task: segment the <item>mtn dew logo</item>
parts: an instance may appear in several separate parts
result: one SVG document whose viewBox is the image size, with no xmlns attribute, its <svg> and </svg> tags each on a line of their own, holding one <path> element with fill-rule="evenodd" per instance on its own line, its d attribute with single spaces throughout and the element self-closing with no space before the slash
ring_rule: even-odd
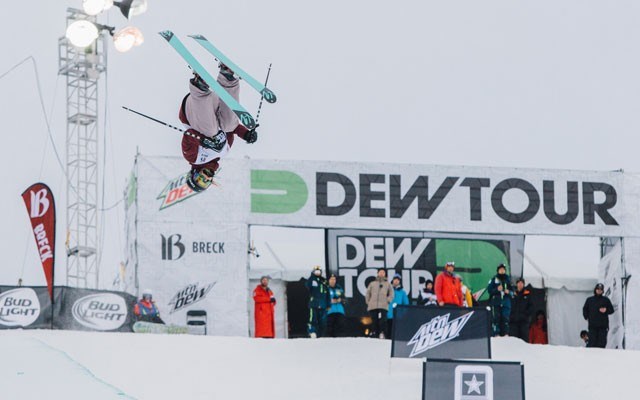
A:
<svg viewBox="0 0 640 400">
<path fill-rule="evenodd" d="M 157 197 L 157 199 L 162 200 L 159 209 L 160 210 L 170 207 L 183 201 L 198 194 L 199 193 L 190 189 L 186 183 L 186 179 L 185 174 L 180 175 L 180 176 L 169 181 L 161 192 Z"/>
<path fill-rule="evenodd" d="M 422 325 L 407 344 L 407 346 L 414 345 L 409 357 L 414 357 L 429 350 L 454 339 L 459 336 L 462 330 L 472 316 L 474 311 L 468 313 L 449 322 L 450 313 L 435 317 L 428 322 Z"/>
</svg>

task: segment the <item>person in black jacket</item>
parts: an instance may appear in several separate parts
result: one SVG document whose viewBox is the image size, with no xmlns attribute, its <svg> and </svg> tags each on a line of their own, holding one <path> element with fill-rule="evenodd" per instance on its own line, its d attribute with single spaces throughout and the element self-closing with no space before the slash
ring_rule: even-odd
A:
<svg viewBox="0 0 640 400">
<path fill-rule="evenodd" d="M 512 302 L 512 307 L 510 317 L 510 336 L 518 337 L 528 343 L 529 339 L 529 328 L 533 307 L 530 297 L 531 292 L 525 288 L 525 281 L 523 278 L 519 278 L 516 282 L 516 290 Z"/>
<path fill-rule="evenodd" d="M 513 296 L 513 288 L 504 263 L 497 266 L 497 273 L 489 282 L 487 289 L 490 296 L 490 300 L 492 312 L 492 318 L 493 336 L 504 336 L 509 334 L 509 326 L 511 310 L 512 305 L 511 300 Z"/>
<path fill-rule="evenodd" d="M 607 343 L 607 336 L 609 324 L 609 315 L 615 313 L 612 304 L 608 297 L 603 295 L 604 287 L 603 283 L 598 283 L 594 289 L 594 296 L 587 298 L 583 307 L 583 316 L 588 322 L 588 330 L 589 338 L 588 347 L 594 347 L 605 348 Z"/>
</svg>

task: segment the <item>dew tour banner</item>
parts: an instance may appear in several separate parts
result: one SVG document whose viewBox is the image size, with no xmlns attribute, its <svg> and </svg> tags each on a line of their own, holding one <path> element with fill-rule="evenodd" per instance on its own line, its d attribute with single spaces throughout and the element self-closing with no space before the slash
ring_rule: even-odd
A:
<svg viewBox="0 0 640 400">
<path fill-rule="evenodd" d="M 46 184 L 40 183 L 35 183 L 28 188 L 21 194 L 29 215 L 36 244 L 46 280 L 50 298 L 53 299 L 54 266 L 55 254 L 55 205 L 53 195 L 50 189 Z"/>
<path fill-rule="evenodd" d="M 391 356 L 405 358 L 456 358 L 491 359 L 490 339 L 491 335 L 491 315 L 487 308 L 480 307 L 464 308 L 444 306 L 443 307 L 399 306 L 395 308 L 392 338 Z"/>
<path fill-rule="evenodd" d="M 365 294 L 368 283 L 375 279 L 378 268 L 386 268 L 390 279 L 396 272 L 402 276 L 402 285 L 412 301 L 416 302 L 426 280 L 435 281 L 435 277 L 443 268 L 446 262 L 452 261 L 456 264 L 455 273 L 461 276 L 464 283 L 480 301 L 489 298 L 485 291 L 488 281 L 495 275 L 497 265 L 505 263 L 512 277 L 522 276 L 524 237 L 515 235 L 483 235 L 445 234 L 430 232 L 402 232 L 362 230 L 328 229 L 326 236 L 326 246 L 328 258 L 329 273 L 334 273 L 338 278 L 338 282 L 345 290 L 347 317 L 358 318 L 366 315 Z"/>
<path fill-rule="evenodd" d="M 502 234 L 548 234 L 586 236 L 640 236 L 640 202 L 638 196 L 640 181 L 635 175 L 616 171 L 607 172 L 475 167 L 315 161 L 285 161 L 251 160 L 251 208 L 250 223 L 268 225 L 331 227 L 345 227 L 368 229 L 495 233 Z"/>
<path fill-rule="evenodd" d="M 15 328 L 32 329 L 54 329 L 100 331 L 111 331 L 132 332 L 131 328 L 134 321 L 133 308 L 137 298 L 126 293 L 56 286 L 53 310 L 47 287 L 32 287 L 0 286 L 0 329 L 11 329 Z"/>
<path fill-rule="evenodd" d="M 525 400 L 524 378 L 524 365 L 518 362 L 484 361 L 477 361 L 446 359 L 436 359 L 428 358 L 423 366 L 423 379 L 422 400 Z"/>
</svg>

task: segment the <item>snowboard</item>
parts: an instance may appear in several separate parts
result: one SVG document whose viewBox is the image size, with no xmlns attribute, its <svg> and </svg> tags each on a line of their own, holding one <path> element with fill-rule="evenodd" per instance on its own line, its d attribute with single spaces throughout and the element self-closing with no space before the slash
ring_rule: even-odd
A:
<svg viewBox="0 0 640 400">
<path fill-rule="evenodd" d="M 172 324 L 168 325 L 158 323 L 154 323 L 141 321 L 136 321 L 133 326 L 133 331 L 136 333 L 143 333 L 166 334 L 187 334 L 188 330 L 187 326 L 176 325 Z"/>
</svg>

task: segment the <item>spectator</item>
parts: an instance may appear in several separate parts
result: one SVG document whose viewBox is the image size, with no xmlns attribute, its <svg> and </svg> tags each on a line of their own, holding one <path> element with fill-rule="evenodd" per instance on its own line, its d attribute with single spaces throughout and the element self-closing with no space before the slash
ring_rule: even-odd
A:
<svg viewBox="0 0 640 400">
<path fill-rule="evenodd" d="M 466 307 L 473 307 L 474 305 L 474 300 L 473 295 L 471 289 L 467 287 L 464 283 L 461 283 L 461 288 L 463 296 L 463 306 Z"/>
<path fill-rule="evenodd" d="M 392 338 L 392 327 L 393 323 L 394 311 L 395 307 L 399 305 L 409 305 L 409 299 L 407 294 L 403 288 L 401 284 L 402 282 L 400 274 L 396 273 L 393 278 L 391 284 L 393 288 L 394 292 L 394 297 L 390 307 L 389 307 L 387 315 L 388 320 L 387 325 L 387 338 Z"/>
<path fill-rule="evenodd" d="M 268 287 L 269 281 L 269 276 L 262 276 L 259 283 L 253 291 L 253 297 L 255 304 L 254 312 L 255 326 L 255 337 L 260 338 L 275 338 L 275 323 L 274 318 L 276 301 L 273 291 Z"/>
<path fill-rule="evenodd" d="M 544 311 L 538 310 L 536 313 L 535 319 L 531 326 L 529 330 L 529 343 L 534 344 L 548 344 L 547 324 L 546 319 L 546 315 Z"/>
<path fill-rule="evenodd" d="M 460 276 L 454 274 L 455 262 L 447 262 L 442 272 L 436 276 L 435 285 L 435 292 L 438 304 L 439 306 L 448 305 L 452 305 L 462 307 L 464 298 L 462 293 Z"/>
<path fill-rule="evenodd" d="M 580 333 L 580 340 L 581 338 L 580 345 L 583 347 L 589 347 L 589 336 L 588 331 L 584 330 L 583 329 Z"/>
<path fill-rule="evenodd" d="M 387 312 L 390 304 L 394 298 L 394 291 L 391 286 L 386 277 L 386 270 L 380 267 L 377 272 L 377 277 L 372 281 L 368 285 L 365 299 L 367 304 L 367 310 L 371 316 L 373 325 L 371 335 L 384 339 L 386 330 L 387 320 Z"/>
<path fill-rule="evenodd" d="M 603 295 L 604 287 L 603 283 L 598 283 L 594 289 L 594 295 L 586 299 L 583 309 L 583 316 L 588 322 L 588 330 L 589 338 L 588 347 L 594 347 L 605 348 L 607 343 L 607 338 L 609 323 L 609 315 L 615 313 L 609 298 Z"/>
<path fill-rule="evenodd" d="M 309 303 L 309 314 L 308 329 L 309 337 L 314 338 L 320 337 L 325 333 L 327 310 L 330 304 L 329 297 L 329 292 L 326 279 L 322 275 L 322 270 L 320 266 L 315 266 L 312 271 L 311 275 L 307 281 L 306 286 L 309 291 L 310 296 Z"/>
<path fill-rule="evenodd" d="M 529 328 L 531 316 L 533 309 L 533 305 L 530 298 L 530 291 L 525 288 L 525 281 L 523 278 L 519 278 L 516 282 L 516 290 L 512 302 L 512 306 L 510 318 L 510 336 L 518 337 L 526 342 L 529 342 Z"/>
<path fill-rule="evenodd" d="M 337 284 L 337 278 L 333 273 L 329 278 L 329 288 L 328 286 L 330 301 L 331 303 L 327 318 L 327 337 L 339 337 L 343 336 L 344 332 L 345 311 L 344 307 L 345 299 L 343 288 Z"/>
<path fill-rule="evenodd" d="M 492 310 L 492 323 L 494 336 L 504 336 L 509 334 L 509 324 L 511 309 L 511 299 L 513 295 L 512 287 L 509 276 L 506 272 L 506 265 L 500 264 L 497 268 L 497 273 L 489 282 L 487 289 L 490 296 L 490 302 Z"/>
<path fill-rule="evenodd" d="M 160 318 L 159 314 L 159 310 L 153 300 L 152 291 L 149 289 L 145 289 L 142 294 L 142 298 L 134 305 L 134 316 L 137 322 L 138 321 L 157 323 L 164 324 L 164 321 Z"/>
<path fill-rule="evenodd" d="M 431 306 L 436 306 L 438 305 L 436 296 L 434 292 L 434 286 L 433 281 L 429 279 L 425 283 L 424 289 L 420 291 L 418 301 L 418 305 Z"/>
</svg>

